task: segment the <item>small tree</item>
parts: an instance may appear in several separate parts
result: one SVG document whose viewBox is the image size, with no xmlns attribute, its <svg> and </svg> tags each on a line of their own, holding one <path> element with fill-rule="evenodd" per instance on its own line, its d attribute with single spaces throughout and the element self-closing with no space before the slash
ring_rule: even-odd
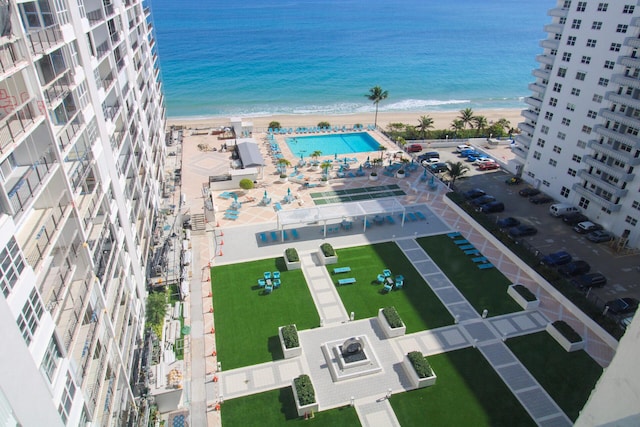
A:
<svg viewBox="0 0 640 427">
<path fill-rule="evenodd" d="M 377 126 L 377 118 L 379 102 L 388 98 L 388 91 L 384 90 L 379 86 L 375 86 L 370 89 L 368 94 L 364 96 L 374 103 L 376 108 L 375 113 L 374 126 Z"/>
<path fill-rule="evenodd" d="M 452 185 L 454 185 L 456 180 L 468 172 L 469 168 L 461 162 L 457 162 L 447 161 L 448 169 L 446 173 L 450 177 L 452 181 Z"/>
<path fill-rule="evenodd" d="M 280 122 L 276 121 L 271 121 L 268 126 L 269 129 L 279 129 L 281 127 Z"/>
<path fill-rule="evenodd" d="M 165 316 L 167 311 L 166 302 L 166 292 L 152 292 L 147 299 L 146 308 L 146 321 L 159 338 L 161 334 Z"/>
<path fill-rule="evenodd" d="M 380 151 L 380 158 L 382 161 L 383 154 L 387 149 L 387 147 L 381 144 L 380 144 L 378 148 L 378 151 Z"/>
<path fill-rule="evenodd" d="M 324 161 L 323 163 L 322 161 L 321 167 L 323 170 L 323 174 L 326 176 L 328 176 L 328 171 L 332 166 L 332 162 L 328 161 Z"/>
<path fill-rule="evenodd" d="M 278 168 L 280 171 L 280 176 L 285 178 L 286 174 L 286 168 L 291 165 L 290 161 L 284 158 L 280 158 L 277 162 L 278 164 Z"/>
<path fill-rule="evenodd" d="M 254 184 L 253 181 L 247 178 L 243 178 L 245 179 L 240 180 L 239 185 L 243 190 L 249 190 L 254 188 Z"/>
<path fill-rule="evenodd" d="M 423 143 L 425 139 L 427 134 L 430 129 L 433 129 L 434 125 L 434 121 L 431 117 L 422 115 L 419 119 L 419 125 L 416 126 L 416 129 L 420 131 L 422 137 Z"/>
<path fill-rule="evenodd" d="M 316 160 L 322 155 L 322 151 L 318 150 L 316 150 L 311 153 L 311 157 L 315 160 Z"/>
<path fill-rule="evenodd" d="M 325 121 L 320 121 L 317 126 L 321 128 L 330 128 L 331 126 L 329 122 Z"/>
</svg>

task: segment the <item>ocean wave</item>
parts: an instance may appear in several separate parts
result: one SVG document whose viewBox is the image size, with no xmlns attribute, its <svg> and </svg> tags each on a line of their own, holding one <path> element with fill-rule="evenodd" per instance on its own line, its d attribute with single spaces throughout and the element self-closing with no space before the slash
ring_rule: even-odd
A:
<svg viewBox="0 0 640 427">
<path fill-rule="evenodd" d="M 461 100 L 457 99 L 445 100 L 435 100 L 431 99 L 427 100 L 417 99 L 407 99 L 389 104 L 381 104 L 379 107 L 379 111 L 409 111 L 422 109 L 430 107 L 436 107 L 449 105 L 466 104 L 470 103 L 472 100 Z M 374 107 L 370 108 L 374 110 Z"/>
</svg>

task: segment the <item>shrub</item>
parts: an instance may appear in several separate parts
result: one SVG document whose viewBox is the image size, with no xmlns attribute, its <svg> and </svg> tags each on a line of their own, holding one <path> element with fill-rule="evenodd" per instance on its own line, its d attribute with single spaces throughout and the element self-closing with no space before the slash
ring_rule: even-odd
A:
<svg viewBox="0 0 640 427">
<path fill-rule="evenodd" d="M 373 176 L 377 176 L 377 174 L 374 170 L 374 172 L 371 172 L 370 175 Z"/>
<path fill-rule="evenodd" d="M 279 177 L 282 179 L 287 178 L 287 175 L 284 173 L 280 173 Z"/>
<path fill-rule="evenodd" d="M 299 256 L 296 249 L 294 248 L 287 248 L 285 251 L 285 255 L 288 261 L 291 262 L 298 262 L 299 260 Z"/>
<path fill-rule="evenodd" d="M 268 126 L 269 129 L 279 129 L 281 127 L 280 122 L 276 121 L 271 121 Z"/>
<path fill-rule="evenodd" d="M 321 245 L 320 248 L 325 257 L 329 257 L 337 255 L 335 253 L 335 252 L 334 248 L 329 243 L 325 243 Z"/>
<path fill-rule="evenodd" d="M 410 361 L 419 378 L 426 378 L 432 376 L 433 372 L 427 359 L 421 352 L 417 351 L 412 351 L 407 354 L 408 358 Z"/>
<path fill-rule="evenodd" d="M 402 327 L 403 323 L 395 307 L 391 306 L 392 307 L 387 307 L 383 308 L 383 314 L 388 323 L 391 328 L 397 328 Z"/>
<path fill-rule="evenodd" d="M 297 330 L 294 324 L 284 326 L 281 330 L 284 342 L 285 348 L 294 348 L 299 347 L 299 343 Z"/>
<path fill-rule="evenodd" d="M 524 285 L 519 284 L 515 285 L 514 284 L 514 288 L 527 302 L 535 301 L 537 300 L 536 296 L 526 287 Z"/>
<path fill-rule="evenodd" d="M 330 123 L 326 121 L 322 121 L 318 123 L 317 126 L 323 128 L 327 127 L 331 127 Z"/>
<path fill-rule="evenodd" d="M 304 374 L 294 379 L 294 384 L 298 398 L 299 404 L 303 406 L 315 403 L 316 400 L 310 377 Z"/>
<path fill-rule="evenodd" d="M 245 179 L 240 180 L 239 185 L 243 190 L 249 190 L 254 188 L 254 184 L 252 180 L 247 178 L 243 178 Z"/>
<path fill-rule="evenodd" d="M 582 338 L 567 322 L 560 320 L 553 322 L 553 326 L 566 338 L 569 342 L 574 343 L 582 341 Z"/>
</svg>

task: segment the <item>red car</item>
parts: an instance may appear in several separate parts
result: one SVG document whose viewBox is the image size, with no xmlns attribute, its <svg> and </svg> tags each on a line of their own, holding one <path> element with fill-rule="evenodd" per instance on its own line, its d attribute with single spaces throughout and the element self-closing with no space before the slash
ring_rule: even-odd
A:
<svg viewBox="0 0 640 427">
<path fill-rule="evenodd" d="M 418 152 L 422 151 L 423 147 L 419 144 L 412 144 L 408 146 L 407 151 L 407 152 L 412 153 Z"/>
<path fill-rule="evenodd" d="M 484 162 L 486 163 L 482 163 L 478 166 L 478 170 L 483 171 L 499 169 L 500 167 L 498 163 L 492 162 Z"/>
</svg>

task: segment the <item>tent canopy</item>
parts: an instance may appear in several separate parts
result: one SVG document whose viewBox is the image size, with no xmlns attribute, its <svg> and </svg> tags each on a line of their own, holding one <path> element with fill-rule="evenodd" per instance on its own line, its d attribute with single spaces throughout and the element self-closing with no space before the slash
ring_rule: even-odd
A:
<svg viewBox="0 0 640 427">
<path fill-rule="evenodd" d="M 300 209 L 277 211 L 277 217 L 279 229 L 288 225 L 301 224 L 325 223 L 348 218 L 354 218 L 382 214 L 391 214 L 399 212 L 405 213 L 405 207 L 394 198 L 385 198 L 381 199 L 324 205 Z"/>
<path fill-rule="evenodd" d="M 249 141 L 239 141 L 237 145 L 239 157 L 243 164 L 243 168 L 264 166 L 264 160 L 258 146 L 255 142 Z"/>
</svg>

